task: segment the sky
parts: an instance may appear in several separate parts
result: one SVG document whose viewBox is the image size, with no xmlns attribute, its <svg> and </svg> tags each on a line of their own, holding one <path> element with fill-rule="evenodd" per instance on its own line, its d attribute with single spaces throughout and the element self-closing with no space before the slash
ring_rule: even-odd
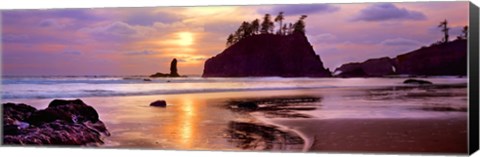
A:
<svg viewBox="0 0 480 157">
<path fill-rule="evenodd" d="M 2 74 L 7 76 L 72 75 L 147 75 L 159 72 L 168 73 L 171 59 L 178 59 L 178 70 L 181 75 L 202 75 L 205 60 L 222 52 L 225 48 L 226 39 L 230 33 L 234 32 L 243 21 L 252 21 L 257 18 L 261 19 L 267 13 L 275 16 L 282 10 L 285 16 L 284 22 L 294 22 L 302 15 L 308 15 L 306 21 L 306 34 L 315 51 L 321 58 L 325 67 L 332 71 L 343 64 L 350 62 L 361 62 L 371 58 L 391 57 L 411 51 L 440 40 L 442 36 L 438 24 L 447 18 L 450 28 L 451 40 L 460 35 L 462 27 L 468 24 L 468 2 L 417 2 L 393 3 L 323 4 L 271 5 L 247 6 L 176 7 L 110 8 L 76 9 L 10 10 L 1 11 Z"/>
</svg>

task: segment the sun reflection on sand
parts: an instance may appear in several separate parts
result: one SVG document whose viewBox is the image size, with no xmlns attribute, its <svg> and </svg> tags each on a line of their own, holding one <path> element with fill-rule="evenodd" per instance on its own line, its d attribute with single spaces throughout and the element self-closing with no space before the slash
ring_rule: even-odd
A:
<svg viewBox="0 0 480 157">
<path fill-rule="evenodd" d="M 180 130 L 181 143 L 186 147 L 191 147 L 192 143 L 192 137 L 194 132 L 195 118 L 195 112 L 196 110 L 195 105 L 191 99 L 187 97 L 181 101 L 181 106 L 182 104 L 179 122 L 180 126 L 178 127 L 181 127 Z"/>
</svg>

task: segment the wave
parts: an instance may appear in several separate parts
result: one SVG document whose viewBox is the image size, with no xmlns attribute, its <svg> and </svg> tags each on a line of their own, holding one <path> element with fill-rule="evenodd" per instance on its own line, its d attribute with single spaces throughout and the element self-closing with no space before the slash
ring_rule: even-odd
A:
<svg viewBox="0 0 480 157">
<path fill-rule="evenodd" d="M 103 97 L 126 96 L 145 96 L 149 95 L 170 94 L 178 94 L 201 93 L 226 92 L 247 91 L 258 91 L 281 90 L 309 89 L 330 88 L 336 88 L 333 86 L 324 86 L 320 87 L 290 87 L 268 88 L 228 88 L 206 89 L 202 89 L 164 90 L 158 90 L 138 92 L 125 92 L 109 90 L 82 90 L 75 92 L 61 92 L 63 91 L 55 92 L 45 92 L 41 93 L 37 92 L 27 93 L 22 93 L 22 94 L 11 92 L 3 92 L 2 99 L 36 99 L 59 98 L 70 98 L 93 97 Z"/>
</svg>

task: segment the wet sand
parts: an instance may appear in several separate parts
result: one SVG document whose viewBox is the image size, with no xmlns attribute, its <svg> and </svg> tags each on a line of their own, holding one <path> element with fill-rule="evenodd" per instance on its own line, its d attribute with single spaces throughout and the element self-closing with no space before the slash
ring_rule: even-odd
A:
<svg viewBox="0 0 480 157">
<path fill-rule="evenodd" d="M 417 119 L 340 119 L 320 120 L 310 119 L 284 120 L 274 121 L 274 123 L 280 124 L 299 131 L 300 132 L 313 140 L 312 144 L 308 151 L 313 152 L 380 152 L 391 153 L 395 152 L 400 153 L 437 153 L 446 154 L 450 153 L 457 154 L 465 154 L 467 151 L 467 116 L 463 117 L 439 118 Z"/>
</svg>

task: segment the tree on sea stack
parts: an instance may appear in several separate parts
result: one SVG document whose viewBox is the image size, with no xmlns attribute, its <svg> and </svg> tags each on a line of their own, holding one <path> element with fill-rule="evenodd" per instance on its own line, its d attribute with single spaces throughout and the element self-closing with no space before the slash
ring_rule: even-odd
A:
<svg viewBox="0 0 480 157">
<path fill-rule="evenodd" d="M 442 33 L 443 31 L 444 36 L 442 40 L 443 43 L 447 43 L 449 40 L 449 30 L 450 28 L 448 26 L 448 22 L 445 18 L 445 20 L 441 22 L 438 26 L 440 28 L 441 28 Z"/>
<path fill-rule="evenodd" d="M 460 38 L 467 39 L 468 39 L 468 26 L 464 26 L 462 30 L 462 34 Z"/>
<path fill-rule="evenodd" d="M 261 29 L 260 30 L 261 34 L 269 34 L 272 30 L 273 32 L 274 25 L 272 21 L 271 20 L 270 14 L 265 14 L 264 19 L 261 25 Z"/>
<path fill-rule="evenodd" d="M 282 33 L 282 22 L 284 19 L 283 12 L 279 12 L 279 13 L 275 19 L 274 20 L 275 22 L 279 22 L 279 28 L 277 32 L 277 34 L 281 35 Z"/>
<path fill-rule="evenodd" d="M 305 23 L 304 21 L 307 17 L 307 15 L 302 15 L 298 21 L 293 25 L 293 33 L 300 33 L 305 34 Z"/>
<path fill-rule="evenodd" d="M 252 31 L 252 34 L 258 34 L 260 27 L 260 23 L 259 19 L 254 19 L 256 20 L 252 21 L 250 27 Z"/>
<path fill-rule="evenodd" d="M 229 46 L 233 44 L 234 42 L 234 38 L 233 34 L 230 34 L 227 39 L 227 41 L 226 45 Z"/>
</svg>

